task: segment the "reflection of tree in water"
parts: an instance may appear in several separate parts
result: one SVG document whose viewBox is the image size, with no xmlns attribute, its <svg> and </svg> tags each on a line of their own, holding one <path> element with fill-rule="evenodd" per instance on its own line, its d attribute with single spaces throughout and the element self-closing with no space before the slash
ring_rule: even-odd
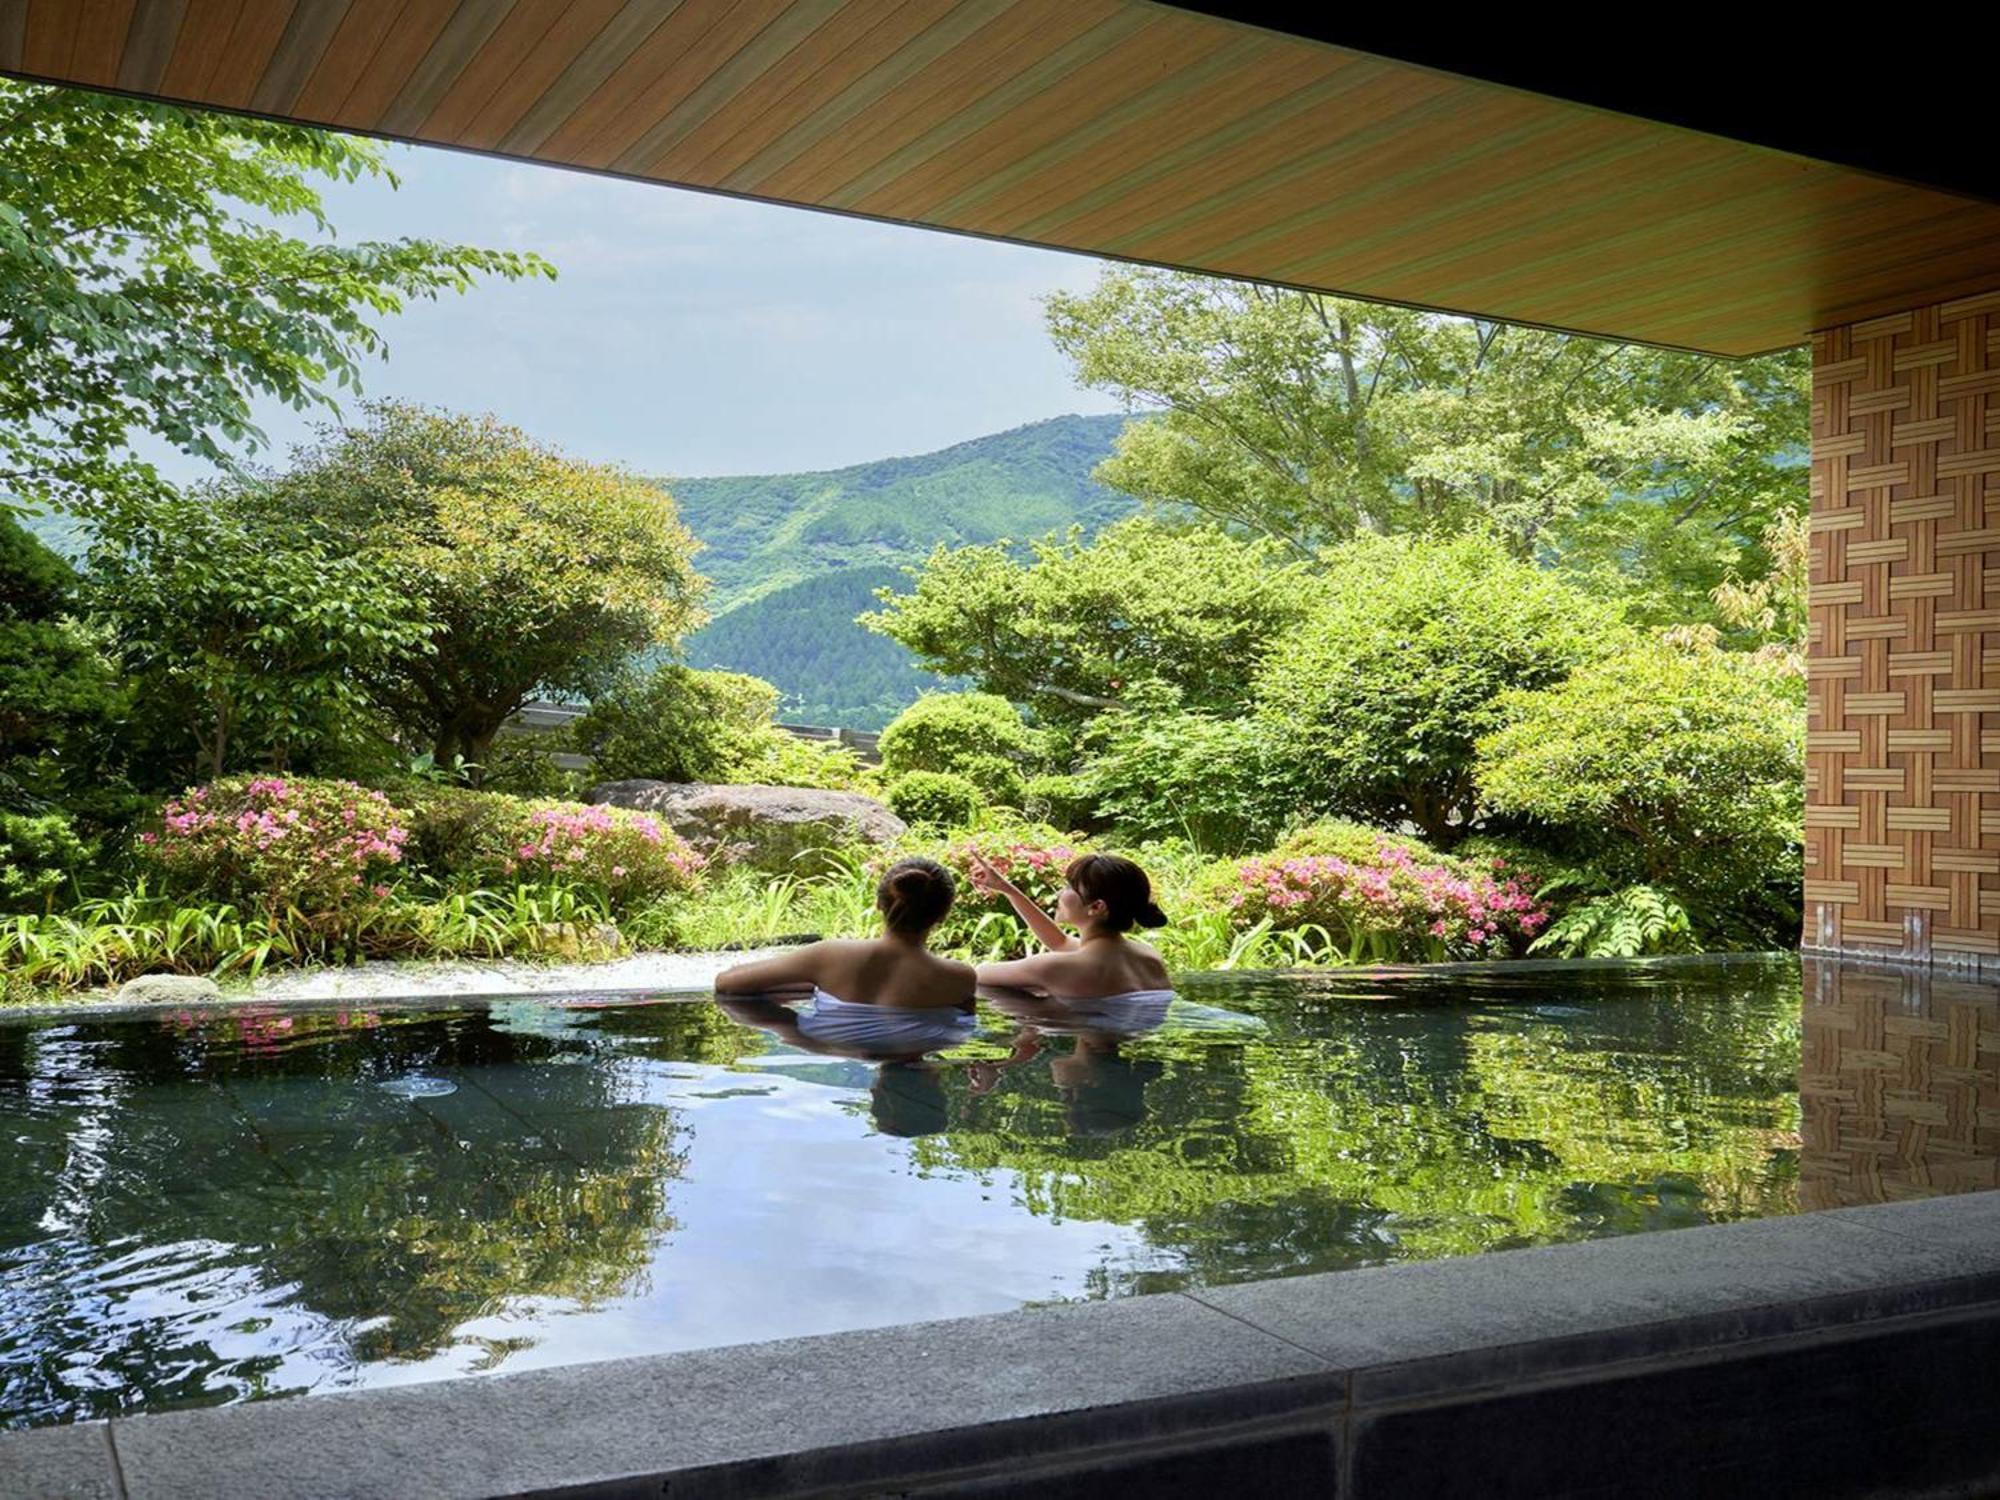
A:
<svg viewBox="0 0 2000 1500">
<path fill-rule="evenodd" d="M 0 1133 L 32 1142 L 0 1175 L 0 1409 L 47 1419 L 260 1394 L 281 1361 L 275 1353 L 225 1358 L 217 1345 L 278 1350 L 312 1346 L 333 1378 L 360 1361 L 427 1358 L 455 1341 L 458 1327 L 524 1297 L 587 1304 L 633 1287 L 670 1221 L 666 1183 L 682 1169 L 684 1148 L 670 1112 L 640 1099 L 619 1041 L 502 1034 L 471 1016 L 357 1015 L 242 1016 L 176 1025 L 102 1023 L 0 1054 Z M 160 1273 L 187 1272 L 256 1296 L 271 1329 L 232 1328 L 228 1341 L 183 1307 L 162 1315 L 148 1275 L 105 1275 L 125 1246 L 164 1247 Z M 459 1080 L 451 1095 L 405 1101 L 379 1085 L 412 1072 Z M 702 1046 L 696 1006 L 683 1021 L 652 1022 L 647 1047 Z M 488 1363 L 508 1352 L 505 1341 L 488 1344 Z"/>
<path fill-rule="evenodd" d="M 1315 997 L 1292 985 L 1191 991 L 1194 998 L 1258 1013 L 1269 1030 L 1239 1041 L 1164 1032 L 1122 1046 L 1124 1059 L 1157 1067 L 1135 1118 L 1121 1128 L 1081 1129 L 1074 1090 L 1060 1086 L 1061 1065 L 1012 1069 L 989 1096 L 956 1101 L 953 1129 L 914 1148 L 924 1167 L 1015 1173 L 1019 1200 L 1034 1214 L 1134 1224 L 1182 1270 L 1106 1269 L 1099 1294 L 1453 1254 L 1787 1211 L 1796 1196 L 1797 972 L 1782 968 L 1698 972 L 1670 985 L 1580 974 L 1546 997 L 1552 1009 L 1458 1004 L 1418 1007 Z"/>
</svg>

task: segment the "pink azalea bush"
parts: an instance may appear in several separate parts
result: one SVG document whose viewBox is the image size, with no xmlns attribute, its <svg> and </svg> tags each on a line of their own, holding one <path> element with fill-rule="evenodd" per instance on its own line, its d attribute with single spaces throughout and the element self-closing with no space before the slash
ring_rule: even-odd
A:
<svg viewBox="0 0 2000 1500">
<path fill-rule="evenodd" d="M 1275 929 L 1322 928 L 1330 945 L 1357 961 L 1426 961 L 1510 957 L 1523 951 L 1550 918 L 1526 884 L 1508 871 L 1505 860 L 1464 861 L 1431 852 L 1414 842 L 1368 831 L 1339 829 L 1336 836 L 1293 840 L 1272 853 L 1223 867 L 1211 883 L 1210 896 L 1231 910 L 1234 926 L 1247 927 L 1268 918 Z M 1340 852 L 1312 852 L 1314 843 L 1336 846 Z"/>
<path fill-rule="evenodd" d="M 527 805 L 511 832 L 511 843 L 502 860 L 502 872 L 523 881 L 583 885 L 601 891 L 614 910 L 642 906 L 666 896 L 695 889 L 703 868 L 703 858 L 660 820 L 648 814 L 600 806 L 553 802 Z"/>
<path fill-rule="evenodd" d="M 350 782 L 279 776 L 236 777 L 192 789 L 163 804 L 159 829 L 139 834 L 140 856 L 157 869 L 170 885 L 273 914 L 337 915 L 378 903 L 390 894 L 383 883 L 402 860 L 407 833 L 405 816 L 384 795 Z"/>
</svg>

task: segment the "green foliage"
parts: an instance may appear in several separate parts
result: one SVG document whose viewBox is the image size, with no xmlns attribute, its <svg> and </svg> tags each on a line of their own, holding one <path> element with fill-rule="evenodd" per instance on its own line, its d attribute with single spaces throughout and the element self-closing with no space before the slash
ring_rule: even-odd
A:
<svg viewBox="0 0 2000 1500">
<path fill-rule="evenodd" d="M 72 616 L 76 577 L 69 567 L 8 516 L 0 512 L 0 807 L 28 810 L 89 803 L 104 811 L 107 793 L 116 794 L 108 768 L 111 734 L 126 708 L 127 693 L 95 641 Z"/>
<path fill-rule="evenodd" d="M 1543 838 L 1577 849 L 1610 890 L 1633 884 L 1656 888 L 1686 908 L 1703 944 L 1752 937 L 1767 943 L 1790 941 L 1798 920 L 1795 891 L 1801 856 L 1804 729 L 1800 680 L 1770 662 L 1704 647 L 1687 648 L 1656 639 L 1642 641 L 1543 690 L 1510 693 L 1500 704 L 1506 724 L 1480 743 L 1477 773 L 1482 795 L 1499 814 L 1526 821 Z"/>
<path fill-rule="evenodd" d="M 503 873 L 519 881 L 540 884 L 561 884 L 599 893 L 612 913 L 639 909 L 667 897 L 692 891 L 699 883 L 703 860 L 655 816 L 631 810 L 567 803 L 524 805 L 502 866 Z"/>
<path fill-rule="evenodd" d="M 809 741 L 768 725 L 747 738 L 730 760 L 720 780 L 739 785 L 768 785 L 857 792 L 874 796 L 881 794 L 881 778 L 876 769 L 863 762 L 855 749 L 828 741 Z"/>
<path fill-rule="evenodd" d="M 0 912 L 15 912 L 53 905 L 58 892 L 68 888 L 94 855 L 94 848 L 79 835 L 73 820 L 63 813 L 25 814 L 0 811 Z"/>
<path fill-rule="evenodd" d="M 581 886 L 520 884 L 444 892 L 434 900 L 388 899 L 350 913 L 347 927 L 338 933 L 295 912 L 268 912 L 223 902 L 167 897 L 142 885 L 117 897 L 88 899 L 65 912 L 0 918 L 0 973 L 12 983 L 64 990 L 116 983 L 139 974 L 164 972 L 253 978 L 269 967 L 325 961 L 422 957 L 517 958 L 581 961 L 616 957 L 620 941 L 600 896 Z"/>
<path fill-rule="evenodd" d="M 599 780 L 653 779 L 681 783 L 718 781 L 751 747 L 757 735 L 769 726 L 778 691 L 763 680 L 729 672 L 697 671 L 670 662 L 647 670 L 628 667 L 570 728 L 570 743 L 592 759 Z"/>
<path fill-rule="evenodd" d="M 1073 721 L 1122 704 L 1144 684 L 1161 684 L 1191 711 L 1239 712 L 1253 664 L 1271 641 L 1288 636 L 1311 603 L 1310 575 L 1271 541 L 1242 541 L 1219 528 L 1134 519 L 1109 527 L 1088 543 L 1077 535 L 1035 543 L 1032 561 L 1023 565 L 1001 544 L 936 551 L 914 577 L 912 593 L 882 596 L 885 608 L 863 622 L 908 647 L 934 671 L 973 679 L 981 689 L 1029 706 L 1045 722 Z"/>
<path fill-rule="evenodd" d="M 429 650 L 432 620 L 391 574 L 356 549 L 281 523 L 251 490 L 219 486 L 193 496 L 168 494 L 130 499 L 102 518 L 92 552 L 90 596 L 93 614 L 136 697 L 149 734 L 154 774 L 172 780 L 191 772 L 211 777 L 253 767 L 272 770 L 341 768 L 377 723 L 365 681 Z M 362 763 L 384 759 L 379 737 L 372 756 L 360 749 Z"/>
<path fill-rule="evenodd" d="M 1074 822 L 1079 811 L 1124 843 L 1181 837 L 1208 854 L 1231 854 L 1262 846 L 1282 826 L 1290 812 L 1283 787 L 1275 785 L 1258 722 L 1196 713 L 1107 712 L 1089 724 L 1083 736 L 1086 758 L 1080 770 L 1058 787 L 1043 789 L 1052 806 L 1072 815 L 1058 821 Z"/>
<path fill-rule="evenodd" d="M 1571 667 L 1613 647 L 1618 631 L 1617 612 L 1531 564 L 1517 561 L 1496 540 L 1468 536 L 1444 541 L 1376 538 L 1350 543 L 1327 554 L 1326 598 L 1281 650 L 1272 651 L 1256 681 L 1257 713 L 1267 732 L 1272 760 L 1304 806 L 1357 816 L 1386 826 L 1411 821 L 1434 843 L 1445 844 L 1466 832 L 1479 807 L 1473 772 L 1474 742 L 1503 723 L 1502 693 L 1559 681 Z"/>
<path fill-rule="evenodd" d="M 1231 911 L 1235 926 L 1297 932 L 1315 947 L 1356 963 L 1366 961 L 1438 961 L 1456 958 L 1499 958 L 1525 950 L 1549 918 L 1525 884 L 1506 873 L 1434 853 L 1417 843 L 1350 824 L 1326 823 L 1302 831 L 1270 854 L 1214 868 L 1201 891 L 1207 906 Z"/>
<path fill-rule="evenodd" d="M 1554 921 L 1530 951 L 1568 958 L 1625 958 L 1697 951 L 1698 939 L 1690 914 L 1675 898 L 1648 885 L 1636 884 L 1607 895 L 1598 895 L 1571 905 Z"/>
<path fill-rule="evenodd" d="M 1808 359 L 1803 349 L 1749 361 L 1722 360 L 1173 272 L 1108 267 L 1093 291 L 1047 298 L 1049 330 L 1084 384 L 1161 413 L 1130 425 L 1100 477 L 1144 502 L 1184 507 L 1282 541 L 1303 557 L 1362 533 L 1493 529 L 1513 553 L 1587 571 L 1631 596 L 1638 618 L 1685 621 L 1710 618 L 1710 592 L 1730 574 L 1760 574 L 1762 534 L 1778 515 L 1803 511 Z"/>
<path fill-rule="evenodd" d="M 1084 776 L 1071 772 L 1047 773 L 1027 778 L 1021 811 L 1028 817 L 1041 823 L 1067 828 L 1081 829 L 1097 825 L 1096 807 L 1097 793 L 1095 784 Z"/>
<path fill-rule="evenodd" d="M 879 748 L 885 774 L 892 782 L 913 772 L 947 773 L 964 778 L 987 801 L 1018 808 L 1025 791 L 1025 774 L 1043 752 L 1041 737 L 1026 725 L 1007 699 L 990 693 L 927 694 L 902 712 L 881 734 Z"/>
<path fill-rule="evenodd" d="M 481 787 L 518 797 L 569 800 L 578 797 L 592 778 L 583 773 L 564 769 L 554 757 L 570 748 L 571 740 L 566 730 L 503 732 L 497 736 L 478 770 Z"/>
<path fill-rule="evenodd" d="M 272 918 L 289 917 L 308 923 L 322 918 L 329 936 L 345 936 L 364 909 L 388 897 L 385 881 L 402 858 L 407 816 L 381 794 L 350 782 L 278 777 L 235 777 L 196 787 L 163 805 L 159 828 L 139 836 L 143 860 L 162 875 L 169 890 L 203 899 L 240 903 Z"/>
<path fill-rule="evenodd" d="M 890 809 L 911 826 L 938 829 L 960 828 L 970 824 L 985 804 L 978 787 L 965 777 L 956 773 L 918 770 L 906 773 L 890 784 L 887 798 Z"/>
<path fill-rule="evenodd" d="M 665 491 L 613 468 L 570 460 L 491 418 L 446 414 L 394 402 L 371 406 L 368 425 L 328 431 L 318 447 L 297 453 L 292 470 L 260 493 L 275 528 L 311 536 L 332 551 L 360 559 L 420 609 L 429 626 L 429 650 L 402 654 L 365 675 L 371 697 L 404 731 L 428 744 L 441 765 L 459 754 L 479 765 L 501 726 L 531 695 L 588 696 L 607 686 L 632 655 L 673 642 L 698 619 L 703 583 L 690 561 L 697 546 Z"/>
<path fill-rule="evenodd" d="M 327 385 L 354 386 L 363 357 L 383 351 L 372 320 L 395 316 L 410 299 L 467 289 L 479 275 L 553 274 L 538 256 L 451 246 L 425 240 L 337 242 L 325 220 L 316 181 L 393 180 L 379 144 L 310 128 L 75 90 L 0 81 L 0 306 L 0 490 L 26 500 L 85 507 L 152 489 L 154 473 L 127 445 L 142 433 L 197 457 L 225 462 L 239 445 L 258 443 L 252 403 L 266 397 L 296 408 L 332 404 Z M 313 241 L 293 237 L 281 228 L 302 219 L 320 233 Z"/>
<path fill-rule="evenodd" d="M 402 790 L 397 795 L 406 812 L 404 859 L 407 867 L 441 885 L 470 888 L 500 876 L 518 846 L 526 804 L 516 796 L 446 784 L 430 784 Z"/>
<path fill-rule="evenodd" d="M 701 861 L 678 836 L 652 815 L 564 801 L 533 801 L 483 790 L 438 786 L 408 793 L 406 863 L 434 884 L 463 891 L 487 887 L 505 889 L 518 884 L 587 890 L 608 915 L 637 911 L 658 900 L 692 891 L 700 881 Z"/>
</svg>

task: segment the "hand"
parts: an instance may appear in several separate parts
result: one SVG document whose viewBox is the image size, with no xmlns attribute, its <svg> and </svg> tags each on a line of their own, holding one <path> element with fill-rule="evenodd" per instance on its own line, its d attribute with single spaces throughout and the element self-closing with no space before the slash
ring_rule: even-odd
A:
<svg viewBox="0 0 2000 1500">
<path fill-rule="evenodd" d="M 975 890 L 982 895 L 989 896 L 1005 895 L 1011 885 L 980 852 L 974 850 L 969 852 L 970 880 Z"/>
</svg>

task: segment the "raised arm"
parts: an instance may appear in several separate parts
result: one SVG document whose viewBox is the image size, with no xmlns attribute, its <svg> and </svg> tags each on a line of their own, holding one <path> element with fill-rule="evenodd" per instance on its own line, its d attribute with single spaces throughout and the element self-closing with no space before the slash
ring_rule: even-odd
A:
<svg viewBox="0 0 2000 1500">
<path fill-rule="evenodd" d="M 1066 934 L 1050 915 L 1040 908 L 975 850 L 970 856 L 972 882 L 981 893 L 1002 896 L 1026 924 L 1039 942 L 1048 950 L 1057 952 L 1070 951 L 1080 946 L 1077 940 Z M 987 967 L 983 965 L 980 971 L 983 981 Z M 996 980 L 996 984 L 1010 981 Z"/>
</svg>

